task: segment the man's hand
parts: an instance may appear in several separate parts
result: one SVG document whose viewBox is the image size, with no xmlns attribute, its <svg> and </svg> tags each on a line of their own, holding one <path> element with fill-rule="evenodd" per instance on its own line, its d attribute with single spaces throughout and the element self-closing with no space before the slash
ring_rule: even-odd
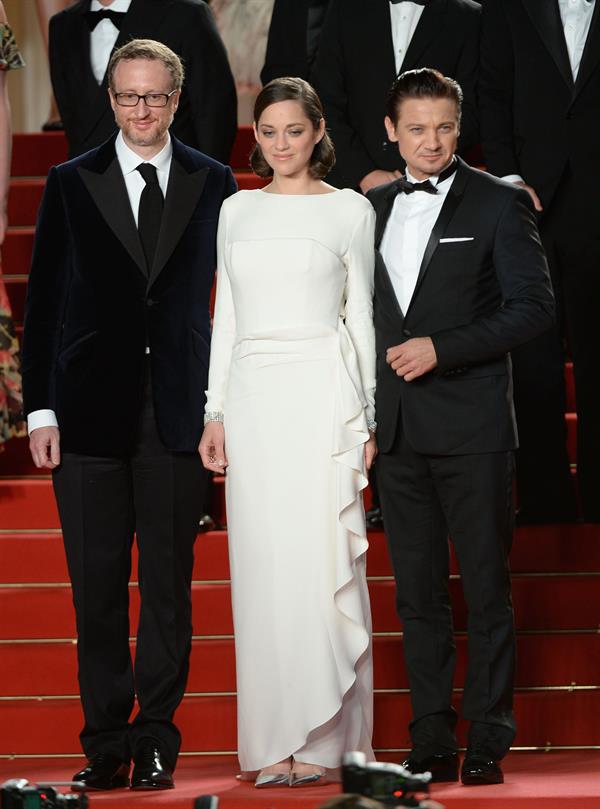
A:
<svg viewBox="0 0 600 809">
<path fill-rule="evenodd" d="M 386 361 L 399 376 L 403 377 L 405 382 L 409 382 L 433 370 L 437 365 L 437 358 L 434 346 L 430 337 L 420 337 L 410 339 L 402 344 L 388 348 L 386 354 Z"/>
<path fill-rule="evenodd" d="M 225 452 L 225 440 L 224 427 L 221 422 L 213 421 L 206 424 L 198 449 L 203 464 L 206 469 L 215 473 L 223 475 L 228 464 Z"/>
<path fill-rule="evenodd" d="M 359 186 L 363 194 L 365 194 L 373 188 L 390 182 L 402 176 L 401 172 L 397 170 L 393 172 L 384 170 L 377 169 L 369 173 L 360 181 Z"/>
<path fill-rule="evenodd" d="M 53 426 L 35 428 L 31 433 L 29 445 L 31 455 L 34 463 L 37 468 L 42 468 L 55 469 L 60 463 L 60 436 L 58 428 Z"/>
<path fill-rule="evenodd" d="M 375 434 L 370 432 L 370 436 L 368 440 L 365 445 L 365 463 L 367 471 L 370 470 L 373 464 L 378 453 L 378 451 Z"/>
<path fill-rule="evenodd" d="M 534 204 L 536 211 L 541 212 L 543 209 L 541 202 L 534 188 L 521 181 L 518 181 L 514 183 L 528 192 Z"/>
</svg>

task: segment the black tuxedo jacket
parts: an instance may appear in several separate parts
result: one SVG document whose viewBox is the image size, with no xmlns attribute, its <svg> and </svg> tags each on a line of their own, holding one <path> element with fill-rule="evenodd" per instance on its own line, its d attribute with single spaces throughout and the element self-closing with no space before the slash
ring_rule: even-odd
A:
<svg viewBox="0 0 600 809">
<path fill-rule="evenodd" d="M 378 371 L 376 397 L 379 451 L 386 452 L 391 448 L 399 423 L 414 450 L 425 454 L 458 455 L 513 450 L 518 444 L 513 406 L 509 350 L 547 330 L 553 323 L 554 302 L 545 256 L 539 239 L 533 207 L 527 192 L 470 167 L 459 159 L 457 172 L 427 244 L 414 293 L 407 313 L 401 311 L 387 270 L 380 254 L 375 269 L 375 318 Z M 404 382 L 385 361 L 386 349 L 413 337 L 431 336 L 439 362 L 435 370 L 414 381 Z M 397 191 L 394 183 L 374 189 L 368 195 L 377 212 L 376 247 L 380 244 Z M 442 242 L 449 238 L 463 238 L 469 241 Z"/>
<path fill-rule="evenodd" d="M 312 78 L 324 104 L 326 120 L 336 148 L 337 164 L 330 178 L 332 183 L 341 186 L 356 187 L 362 178 L 375 169 L 396 170 L 404 166 L 396 145 L 388 141 L 384 124 L 386 97 L 396 74 L 389 5 L 387 0 L 331 0 L 322 32 Z M 465 150 L 479 141 L 475 97 L 475 89 L 479 59 L 479 30 L 481 7 L 471 0 L 432 0 L 425 7 L 404 58 L 401 71 L 422 67 L 435 68 L 461 83 L 464 94 L 462 122 L 461 148 Z"/>
<path fill-rule="evenodd" d="M 479 90 L 483 149 L 486 163 L 490 171 L 498 176 L 521 174 L 526 182 L 534 187 L 546 208 L 552 198 L 568 162 L 576 177 L 600 177 L 600 154 L 597 133 L 600 122 L 600 3 L 596 2 L 592 20 L 576 82 L 573 81 L 558 3 L 554 0 L 485 0 L 483 6 L 481 52 L 481 71 Z"/>
<path fill-rule="evenodd" d="M 151 38 L 166 44 L 183 59 L 185 71 L 185 82 L 172 129 L 173 134 L 188 145 L 224 162 L 228 162 L 237 127 L 237 107 L 235 87 L 223 44 L 216 29 L 211 10 L 202 0 L 132 0 L 115 45 L 119 47 L 134 38 Z M 89 0 L 81 0 L 51 18 L 49 34 L 49 55 L 52 84 L 69 144 L 70 156 L 76 156 L 100 145 L 116 130 L 114 116 L 109 103 L 107 77 L 99 86 L 92 72 L 90 62 L 90 32 L 84 17 L 90 6 Z"/>
<path fill-rule="evenodd" d="M 275 78 L 285 76 L 298 76 L 309 80 L 316 54 L 326 11 L 330 0 L 275 0 L 269 31 L 264 67 L 261 72 L 261 80 L 263 85 Z"/>
<path fill-rule="evenodd" d="M 195 452 L 202 432 L 210 337 L 209 305 L 215 265 L 217 223 L 222 200 L 236 190 L 230 169 L 173 139 L 173 155 L 161 227 L 153 266 L 147 267 L 112 138 L 99 148 L 50 170 L 39 214 L 27 297 L 23 351 L 23 377 L 25 412 L 48 408 L 57 412 L 62 451 L 101 456 L 127 455 L 135 442 L 143 388 L 146 348 L 149 344 L 154 404 L 158 430 L 167 449 Z"/>
</svg>

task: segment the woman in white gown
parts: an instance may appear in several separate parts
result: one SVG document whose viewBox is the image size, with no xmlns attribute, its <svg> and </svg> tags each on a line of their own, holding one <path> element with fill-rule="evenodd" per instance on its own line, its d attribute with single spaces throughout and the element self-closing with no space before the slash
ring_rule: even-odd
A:
<svg viewBox="0 0 600 809">
<path fill-rule="evenodd" d="M 366 470 L 375 456 L 374 423 L 375 352 L 372 319 L 374 216 L 369 202 L 351 190 L 337 190 L 321 181 L 333 164 L 333 148 L 326 132 L 320 102 L 312 87 L 298 78 L 284 78 L 268 83 L 256 100 L 254 169 L 262 176 L 273 176 L 265 189 L 238 192 L 223 204 L 218 231 L 218 280 L 204 434 L 199 448 L 204 464 L 211 471 L 227 471 L 226 490 L 238 691 L 238 751 L 242 772 L 259 786 L 321 784 L 338 767 L 344 750 L 361 750 L 372 758 L 372 693 L 371 618 L 365 571 L 366 535 L 361 491 L 367 485 Z"/>
</svg>

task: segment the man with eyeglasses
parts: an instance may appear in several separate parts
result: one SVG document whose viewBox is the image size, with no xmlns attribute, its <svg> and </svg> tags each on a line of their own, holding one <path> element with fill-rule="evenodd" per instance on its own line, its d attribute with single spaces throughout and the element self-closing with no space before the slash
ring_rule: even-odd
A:
<svg viewBox="0 0 600 809">
<path fill-rule="evenodd" d="M 197 449 L 202 431 L 210 336 L 209 303 L 214 274 L 217 222 L 221 204 L 236 188 L 231 169 L 186 146 L 168 132 L 181 99 L 184 67 L 176 54 L 160 42 L 135 39 L 114 53 L 108 68 L 110 102 L 119 131 L 102 146 L 51 170 L 40 209 L 27 297 L 23 351 L 23 377 L 32 457 L 37 467 L 52 471 L 72 586 L 78 637 L 79 684 L 85 723 L 80 739 L 89 763 L 73 777 L 87 789 L 105 790 L 129 786 L 130 759 L 134 760 L 131 788 L 141 790 L 170 789 L 181 740 L 173 718 L 186 686 L 191 644 L 191 583 L 194 545 L 206 479 Z M 129 582 L 133 536 L 137 539 L 140 613 L 134 664 L 129 650 Z M 138 711 L 130 722 L 136 695 Z"/>
<path fill-rule="evenodd" d="M 223 162 L 228 162 L 237 127 L 237 105 L 235 87 L 224 46 L 207 3 L 202 0 L 80 0 L 51 18 L 49 34 L 49 61 L 53 88 L 69 144 L 69 155 L 73 157 L 99 145 L 114 132 L 115 124 L 107 92 L 108 86 L 107 66 L 112 52 L 134 38 L 150 38 L 164 43 L 180 56 L 186 68 L 186 78 L 173 124 L 173 134 L 185 143 Z"/>
</svg>

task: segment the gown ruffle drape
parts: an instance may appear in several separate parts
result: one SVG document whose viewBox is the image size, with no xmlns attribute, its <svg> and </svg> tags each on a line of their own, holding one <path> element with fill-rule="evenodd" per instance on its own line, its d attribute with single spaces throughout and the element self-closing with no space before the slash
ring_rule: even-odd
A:
<svg viewBox="0 0 600 809">
<path fill-rule="evenodd" d="M 361 492 L 365 488 L 364 445 L 368 438 L 367 418 L 373 418 L 374 344 L 372 320 L 373 214 L 369 203 L 350 190 L 310 196 L 282 196 L 260 191 L 240 192 L 225 203 L 219 227 L 219 272 L 207 409 L 224 411 L 228 472 L 226 490 L 236 648 L 239 758 L 242 770 L 252 772 L 289 756 L 335 769 L 345 749 L 360 749 L 371 757 L 372 709 L 371 621 L 365 569 L 367 542 Z"/>
</svg>

